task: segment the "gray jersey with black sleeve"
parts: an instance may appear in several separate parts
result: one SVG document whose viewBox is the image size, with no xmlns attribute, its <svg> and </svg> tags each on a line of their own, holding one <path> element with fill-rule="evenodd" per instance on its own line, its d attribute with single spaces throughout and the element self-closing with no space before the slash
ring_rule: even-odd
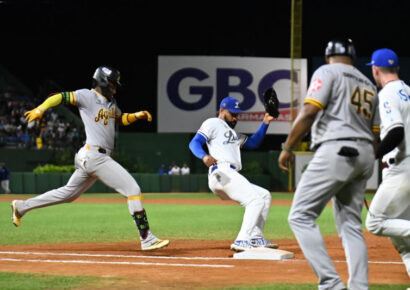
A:
<svg viewBox="0 0 410 290">
<path fill-rule="evenodd" d="M 115 99 L 109 100 L 100 94 L 95 90 L 81 89 L 74 92 L 74 104 L 78 107 L 80 115 L 85 127 L 86 137 L 86 144 L 97 146 L 113 151 L 114 147 L 115 131 L 115 120 L 121 115 L 121 111 L 117 105 Z"/>
<path fill-rule="evenodd" d="M 311 144 L 312 148 L 326 141 L 339 139 L 350 138 L 366 139 L 370 141 L 374 139 L 373 131 L 378 132 L 380 120 L 378 109 L 377 89 L 369 79 L 353 66 L 341 63 L 324 65 L 317 69 L 313 74 L 307 95 L 305 99 L 304 103 L 310 103 L 320 108 L 321 110 L 316 117 L 311 132 Z"/>
</svg>

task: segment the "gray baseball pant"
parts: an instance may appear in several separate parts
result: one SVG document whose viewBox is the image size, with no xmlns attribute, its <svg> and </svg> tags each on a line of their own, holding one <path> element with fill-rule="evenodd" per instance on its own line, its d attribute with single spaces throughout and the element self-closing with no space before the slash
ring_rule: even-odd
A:
<svg viewBox="0 0 410 290">
<path fill-rule="evenodd" d="M 36 197 L 25 200 L 21 200 L 17 201 L 17 208 L 20 215 L 22 216 L 30 210 L 57 204 L 71 202 L 78 198 L 85 191 L 94 184 L 97 179 L 118 192 L 128 198 L 128 207 L 131 215 L 137 211 L 141 211 L 143 207 L 139 197 L 141 196 L 141 190 L 134 178 L 118 163 L 108 155 L 100 153 L 94 149 L 86 150 L 83 146 L 75 156 L 75 163 L 76 169 L 65 186 L 55 189 L 49 191 Z"/>
<path fill-rule="evenodd" d="M 322 144 L 318 149 L 302 176 L 295 193 L 288 220 L 298 242 L 307 260 L 315 273 L 319 278 L 319 289 L 329 289 L 336 290 L 345 288 L 326 249 L 324 241 L 316 221 L 329 201 L 332 200 L 333 204 L 334 216 L 338 234 L 342 241 L 348 265 L 349 278 L 348 285 L 349 289 L 368 289 L 368 255 L 366 243 L 363 236 L 361 214 L 367 180 L 372 174 L 375 157 L 373 147 L 370 142 L 362 140 L 356 141 L 329 141 Z M 345 157 L 337 154 L 343 145 L 358 149 L 359 154 L 357 157 Z"/>
</svg>

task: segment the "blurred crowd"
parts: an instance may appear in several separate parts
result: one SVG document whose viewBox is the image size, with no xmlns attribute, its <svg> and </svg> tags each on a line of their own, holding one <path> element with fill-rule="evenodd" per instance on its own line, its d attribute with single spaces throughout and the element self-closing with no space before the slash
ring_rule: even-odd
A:
<svg viewBox="0 0 410 290">
<path fill-rule="evenodd" d="M 176 163 L 172 163 L 174 164 L 170 165 L 168 169 L 167 169 L 165 164 L 162 164 L 157 173 L 161 175 L 189 175 L 190 173 L 190 169 L 186 163 L 183 163 L 182 167 L 179 167 Z"/>
<path fill-rule="evenodd" d="M 70 145 L 77 147 L 81 146 L 82 136 L 82 129 L 77 127 L 68 121 L 62 116 L 55 113 L 52 108 L 46 112 L 40 122 L 34 121 L 29 123 L 25 120 L 24 113 L 36 107 L 42 101 L 34 99 L 32 100 L 17 98 L 10 92 L 0 93 L 0 147 L 4 147 L 40 148 L 65 148 Z"/>
</svg>

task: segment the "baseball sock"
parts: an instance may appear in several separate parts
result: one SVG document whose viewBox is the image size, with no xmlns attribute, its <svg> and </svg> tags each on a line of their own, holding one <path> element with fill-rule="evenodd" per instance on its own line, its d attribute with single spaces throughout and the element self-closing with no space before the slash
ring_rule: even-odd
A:
<svg viewBox="0 0 410 290">
<path fill-rule="evenodd" d="M 145 209 L 142 209 L 144 210 L 134 212 L 134 214 L 132 215 L 139 232 L 141 239 L 142 240 L 146 239 L 148 235 L 149 231 L 149 225 Z"/>
</svg>

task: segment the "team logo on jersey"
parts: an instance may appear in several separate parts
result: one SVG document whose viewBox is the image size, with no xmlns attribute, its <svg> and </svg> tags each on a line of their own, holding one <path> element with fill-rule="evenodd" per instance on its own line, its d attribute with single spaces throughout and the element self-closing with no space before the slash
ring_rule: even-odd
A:
<svg viewBox="0 0 410 290">
<path fill-rule="evenodd" d="M 109 124 L 108 123 L 108 119 L 111 118 L 115 119 L 115 110 L 116 109 L 112 108 L 108 110 L 103 109 L 105 108 L 101 108 L 98 112 L 96 117 L 95 118 L 95 122 L 99 122 L 100 120 L 104 120 L 103 123 L 105 125 Z"/>
<path fill-rule="evenodd" d="M 231 131 L 233 130 L 229 130 L 225 132 L 224 137 L 228 138 L 223 143 L 224 145 L 231 144 L 237 143 L 235 142 L 239 140 L 239 138 Z"/>
<path fill-rule="evenodd" d="M 383 106 L 385 109 L 386 114 L 390 114 L 391 112 L 392 107 L 391 106 L 388 101 L 385 101 L 383 104 Z"/>
<path fill-rule="evenodd" d="M 321 79 L 317 78 L 313 80 L 310 86 L 309 91 L 309 92 L 313 92 L 317 91 L 322 87 L 322 83 Z"/>
</svg>

